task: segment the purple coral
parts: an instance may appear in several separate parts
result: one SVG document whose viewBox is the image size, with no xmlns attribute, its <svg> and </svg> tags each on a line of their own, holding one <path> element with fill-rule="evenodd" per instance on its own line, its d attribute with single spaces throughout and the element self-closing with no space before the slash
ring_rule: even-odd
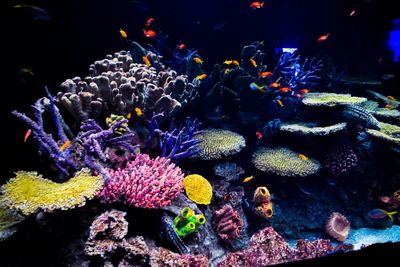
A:
<svg viewBox="0 0 400 267">
<path fill-rule="evenodd" d="M 162 207 L 167 205 L 182 192 L 184 176 L 180 168 L 171 163 L 169 159 L 160 157 L 151 160 L 147 154 L 137 154 L 135 160 L 127 163 L 126 167 L 115 171 L 111 169 L 107 169 L 110 177 L 102 191 L 97 196 L 104 202 L 122 202 L 136 207 L 152 209 Z"/>
<path fill-rule="evenodd" d="M 339 177 L 345 174 L 350 171 L 353 167 L 357 166 L 358 160 L 357 156 L 353 150 L 349 145 L 339 145 L 332 148 L 328 153 L 326 158 L 323 163 L 324 168 L 328 171 L 328 173 L 335 177 Z"/>
<path fill-rule="evenodd" d="M 226 241 L 231 242 L 238 238 L 240 234 L 243 229 L 243 222 L 238 212 L 233 209 L 231 205 L 225 205 L 220 209 L 213 212 L 214 221 L 216 230 L 218 234 L 221 239 Z"/>
</svg>

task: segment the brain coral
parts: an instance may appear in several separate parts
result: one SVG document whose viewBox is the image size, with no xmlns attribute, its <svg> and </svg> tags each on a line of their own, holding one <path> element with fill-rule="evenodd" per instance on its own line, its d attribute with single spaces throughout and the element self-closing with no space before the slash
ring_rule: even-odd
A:
<svg viewBox="0 0 400 267">
<path fill-rule="evenodd" d="M 280 131 L 295 133 L 301 135 L 321 136 L 325 136 L 330 134 L 333 133 L 341 131 L 345 129 L 347 124 L 345 123 L 340 123 L 328 126 L 318 127 L 320 126 L 314 126 L 301 122 L 295 122 L 291 123 L 286 123 L 281 126 Z"/>
<path fill-rule="evenodd" d="M 307 93 L 302 101 L 303 103 L 304 104 L 308 106 L 320 106 L 331 107 L 339 105 L 348 104 L 358 104 L 367 101 L 367 99 L 362 97 L 355 97 L 348 94 L 323 93 Z"/>
<path fill-rule="evenodd" d="M 368 129 L 366 130 L 368 134 L 369 134 L 374 137 L 394 144 L 399 145 L 400 145 L 400 128 L 399 126 L 387 123 L 380 122 L 380 126 L 381 128 L 380 130 Z"/>
<path fill-rule="evenodd" d="M 184 188 L 189 199 L 198 204 L 203 204 L 207 205 L 210 204 L 212 196 L 212 187 L 208 180 L 201 176 L 202 175 L 193 174 L 185 177 L 183 181 L 184 187 Z"/>
<path fill-rule="evenodd" d="M 195 139 L 203 140 L 203 142 L 199 144 L 199 148 L 203 150 L 199 153 L 195 155 L 195 158 L 206 160 L 210 160 L 219 159 L 224 156 L 228 156 L 239 152 L 246 146 L 245 139 L 240 135 L 236 133 L 227 130 L 217 129 L 205 129 L 202 134 L 197 135 Z"/>
<path fill-rule="evenodd" d="M 316 173 L 320 170 L 321 166 L 319 162 L 311 158 L 304 160 L 299 158 L 299 154 L 293 151 L 288 148 L 282 147 L 266 148 L 268 147 L 260 147 L 253 155 L 252 161 L 256 168 L 263 171 L 275 174 L 282 176 L 295 177 L 303 177 L 311 175 Z"/>
<path fill-rule="evenodd" d="M 92 199 L 95 195 L 103 186 L 103 178 L 100 176 L 91 176 L 86 169 L 78 173 L 68 181 L 64 183 L 56 183 L 44 178 L 35 172 L 30 172 L 20 171 L 16 173 L 16 177 L 9 180 L 6 184 L 1 187 L 2 194 L 2 199 L 9 208 L 16 209 L 27 215 L 34 213 L 41 209 L 45 211 L 50 211 L 58 209 L 65 210 L 84 205 L 87 199 Z"/>
</svg>

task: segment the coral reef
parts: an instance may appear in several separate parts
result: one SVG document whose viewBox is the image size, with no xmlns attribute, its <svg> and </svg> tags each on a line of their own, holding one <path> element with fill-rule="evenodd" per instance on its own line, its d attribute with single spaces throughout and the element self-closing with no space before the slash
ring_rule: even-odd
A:
<svg viewBox="0 0 400 267">
<path fill-rule="evenodd" d="M 28 172 L 20 171 L 16 173 L 16 177 L 9 180 L 6 184 L 1 187 L 2 194 L 1 198 L 7 207 L 21 211 L 25 215 L 32 214 L 40 210 L 51 211 L 58 209 L 64 210 L 71 209 L 77 206 L 82 206 L 86 204 L 86 199 L 90 199 L 94 198 L 96 194 L 103 186 L 103 180 L 101 176 L 94 176 L 90 175 L 88 170 L 82 170 L 72 178 L 66 182 L 59 184 L 46 179 L 34 172 Z"/>
<path fill-rule="evenodd" d="M 219 159 L 223 157 L 235 154 L 239 152 L 246 146 L 245 139 L 240 135 L 236 133 L 227 130 L 217 129 L 206 129 L 200 134 L 194 138 L 204 141 L 198 145 L 200 149 L 202 149 L 199 153 L 194 156 L 194 158 L 198 158 L 204 160 L 208 160 Z"/>
<path fill-rule="evenodd" d="M 333 212 L 329 217 L 326 222 L 325 226 L 325 230 L 328 235 L 341 242 L 344 242 L 347 238 L 349 234 L 350 230 L 350 223 L 345 216 L 337 212 Z"/>
<path fill-rule="evenodd" d="M 375 91 L 370 90 L 366 90 L 367 94 L 374 98 L 375 99 L 386 105 L 390 105 L 394 108 L 398 108 L 400 106 L 400 102 L 396 100 L 392 100 L 387 97 L 388 96 L 382 95 L 382 94 Z"/>
<path fill-rule="evenodd" d="M 185 177 L 183 181 L 183 185 L 186 193 L 189 199 L 198 204 L 202 204 L 206 205 L 210 204 L 212 196 L 212 187 L 208 180 L 201 176 L 202 175 L 193 174 Z"/>
<path fill-rule="evenodd" d="M 367 129 L 366 132 L 373 137 L 378 139 L 383 140 L 389 143 L 397 145 L 400 145 L 400 127 L 396 125 L 391 124 L 382 122 L 380 122 L 380 125 L 381 129 L 379 130 L 371 129 Z"/>
<path fill-rule="evenodd" d="M 338 123 L 333 125 L 325 126 L 318 126 L 314 124 L 305 123 L 301 122 L 291 122 L 289 123 L 285 123 L 280 127 L 280 131 L 293 133 L 301 135 L 312 136 L 324 136 L 328 135 L 345 130 L 347 125 L 346 123 Z"/>
<path fill-rule="evenodd" d="M 298 177 L 303 177 L 315 174 L 320 170 L 321 166 L 315 159 L 309 158 L 307 160 L 303 160 L 299 158 L 299 154 L 293 151 L 288 148 L 282 147 L 266 148 L 268 147 L 259 147 L 253 155 L 252 161 L 255 167 L 259 170 L 276 174 L 281 176 Z"/>
<path fill-rule="evenodd" d="M 121 115 L 119 115 L 111 114 L 109 118 L 108 116 L 106 119 L 106 123 L 109 128 L 110 128 L 118 122 L 125 119 L 125 117 Z M 128 126 L 128 122 L 126 119 L 125 122 L 121 125 L 122 127 L 116 129 L 115 132 L 115 133 L 119 135 L 123 135 L 127 130 Z"/>
<path fill-rule="evenodd" d="M 137 154 L 134 160 L 127 163 L 125 168 L 114 171 L 113 169 L 108 169 L 110 178 L 106 183 L 103 189 L 98 195 L 101 201 L 110 203 L 117 202 L 121 202 L 136 207 L 152 209 L 159 208 L 167 205 L 182 192 L 183 184 L 183 175 L 180 168 L 171 163 L 169 159 L 157 157 L 156 159 L 151 159 L 147 154 Z"/>
<path fill-rule="evenodd" d="M 307 93 L 302 101 L 304 105 L 310 106 L 331 107 L 333 107 L 338 105 L 355 104 L 359 104 L 363 102 L 367 101 L 367 99 L 362 97 L 356 97 L 352 96 L 349 94 L 345 94 L 327 93 L 323 92 L 325 93 Z"/>
<path fill-rule="evenodd" d="M 384 108 L 378 108 L 374 110 L 369 110 L 370 113 L 374 115 L 373 116 L 379 119 L 386 120 L 400 120 L 400 112 L 399 110 Z"/>
<path fill-rule="evenodd" d="M 17 231 L 16 225 L 23 221 L 24 217 L 18 214 L 16 211 L 8 209 L 8 208 L 0 206 L 0 241 L 4 240 L 13 234 Z"/>
<path fill-rule="evenodd" d="M 196 215 L 193 210 L 188 207 L 184 207 L 181 212 L 173 221 L 174 229 L 180 238 L 184 238 L 190 234 L 196 231 L 200 226 L 205 224 L 206 222 L 206 218 L 201 214 Z"/>
<path fill-rule="evenodd" d="M 338 177 L 344 175 L 348 172 L 354 167 L 357 166 L 358 160 L 357 156 L 353 150 L 349 145 L 337 145 L 330 149 L 326 155 L 326 157 L 323 163 L 323 167 L 328 171 L 328 173 L 335 177 Z"/>
<path fill-rule="evenodd" d="M 379 122 L 372 114 L 365 109 L 357 105 L 344 105 L 341 109 L 341 116 L 349 123 L 350 123 L 363 126 L 363 127 L 368 128 L 379 130 L 380 129 Z"/>
<path fill-rule="evenodd" d="M 239 237 L 244 225 L 239 213 L 234 210 L 231 205 L 224 205 L 222 208 L 213 212 L 214 226 L 217 232 L 219 237 L 224 241 L 231 242 Z"/>
<path fill-rule="evenodd" d="M 238 180 L 240 176 L 244 173 L 244 171 L 241 167 L 234 163 L 226 162 L 218 164 L 216 164 L 213 169 L 215 174 L 216 175 L 225 178 L 226 181 L 233 181 Z"/>
<path fill-rule="evenodd" d="M 265 187 L 257 187 L 253 195 L 253 205 L 254 213 L 261 217 L 265 219 L 270 219 L 273 215 L 273 209 L 270 195 L 269 190 Z"/>
</svg>

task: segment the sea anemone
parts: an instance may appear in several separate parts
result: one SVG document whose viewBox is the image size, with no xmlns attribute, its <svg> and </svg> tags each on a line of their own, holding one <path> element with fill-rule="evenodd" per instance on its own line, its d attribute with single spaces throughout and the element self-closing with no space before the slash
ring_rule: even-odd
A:
<svg viewBox="0 0 400 267">
<path fill-rule="evenodd" d="M 330 216 L 326 222 L 325 229 L 327 234 L 339 241 L 342 242 L 346 240 L 349 234 L 350 228 L 350 223 L 345 216 L 337 212 L 333 212 Z"/>
</svg>

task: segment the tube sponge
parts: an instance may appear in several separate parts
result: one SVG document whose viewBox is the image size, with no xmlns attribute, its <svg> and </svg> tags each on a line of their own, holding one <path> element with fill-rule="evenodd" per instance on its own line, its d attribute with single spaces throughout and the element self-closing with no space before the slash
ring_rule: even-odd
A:
<svg viewBox="0 0 400 267">
<path fill-rule="evenodd" d="M 205 224 L 206 222 L 206 218 L 201 214 L 196 215 L 192 209 L 188 207 L 184 207 L 179 215 L 174 219 L 173 223 L 175 232 L 177 233 L 179 237 L 183 238 L 197 230 L 200 226 Z"/>
<path fill-rule="evenodd" d="M 183 182 L 184 188 L 189 199 L 198 204 L 203 204 L 207 205 L 210 204 L 212 196 L 212 187 L 208 180 L 201 176 L 202 175 L 192 174 L 194 175 L 189 175 L 184 178 Z"/>
<path fill-rule="evenodd" d="M 50 211 L 58 209 L 65 210 L 73 208 L 77 206 L 82 206 L 86 203 L 86 199 L 92 199 L 103 186 L 103 178 L 100 176 L 91 176 L 88 169 L 84 169 L 76 174 L 75 177 L 64 183 L 56 183 L 44 178 L 36 172 L 30 172 L 20 171 L 16 173 L 16 177 L 9 180 L 6 184 L 1 187 L 2 194 L 1 198 L 9 208 L 20 210 L 25 215 L 33 214 L 41 209 L 45 211 Z"/>
</svg>

